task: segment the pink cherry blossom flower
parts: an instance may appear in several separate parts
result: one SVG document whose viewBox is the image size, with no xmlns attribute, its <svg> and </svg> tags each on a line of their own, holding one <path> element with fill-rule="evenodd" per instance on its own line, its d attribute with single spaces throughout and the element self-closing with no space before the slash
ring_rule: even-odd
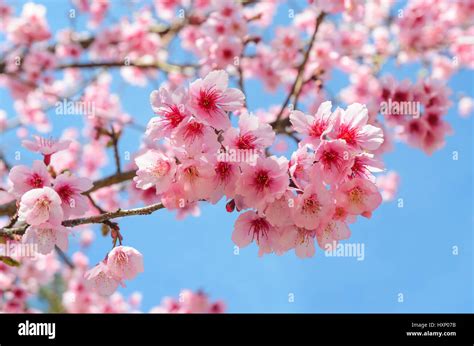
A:
<svg viewBox="0 0 474 346">
<path fill-rule="evenodd" d="M 42 188 L 32 189 L 27 192 L 21 197 L 19 211 L 19 218 L 26 221 L 29 224 L 33 226 L 37 226 L 46 222 L 53 226 L 60 225 L 63 220 L 63 212 L 61 206 L 62 202 L 60 197 L 56 192 L 56 191 L 49 187 L 44 187 Z"/>
<path fill-rule="evenodd" d="M 269 203 L 265 209 L 265 216 L 269 223 L 276 227 L 283 227 L 292 225 L 293 221 L 291 215 L 291 209 L 294 208 L 295 201 L 295 197 L 291 191 L 287 191 L 287 192 L 273 202 Z"/>
<path fill-rule="evenodd" d="M 292 154 L 291 159 L 289 165 L 289 172 L 292 179 L 298 188 L 302 188 L 308 184 L 311 179 L 310 176 L 310 168 L 316 160 L 313 152 L 308 152 L 308 145 L 302 145 Z"/>
<path fill-rule="evenodd" d="M 228 37 L 220 37 L 215 43 L 211 45 L 210 49 L 210 61 L 214 64 L 216 68 L 225 68 L 230 65 L 233 66 L 240 57 L 242 53 L 243 47 L 242 41 L 235 37 L 232 36 Z"/>
<path fill-rule="evenodd" d="M 189 115 L 187 108 L 187 91 L 182 88 L 178 88 L 173 92 L 169 92 L 167 88 L 162 87 L 158 90 L 154 90 L 150 96 L 150 100 L 153 110 L 158 116 L 151 119 L 147 127 L 146 135 L 152 139 L 160 139 L 163 137 L 170 137 L 174 131 Z"/>
<path fill-rule="evenodd" d="M 278 158 L 274 157 L 263 158 L 259 157 L 255 165 L 241 164 L 242 173 L 237 183 L 237 190 L 239 195 L 243 196 L 246 204 L 259 210 L 263 210 L 267 203 L 271 203 L 285 192 L 289 184 L 289 180 L 287 171 L 288 167 L 288 161 L 283 157 Z"/>
<path fill-rule="evenodd" d="M 239 129 L 232 127 L 228 128 L 224 133 L 223 145 L 230 148 L 242 150 L 253 150 L 256 154 L 264 151 L 265 148 L 271 146 L 275 137 L 275 133 L 269 124 L 263 124 L 258 117 L 251 115 L 247 112 L 243 112 L 239 117 Z"/>
<path fill-rule="evenodd" d="M 34 42 L 46 40 L 50 38 L 51 34 L 48 27 L 46 19 L 46 7 L 42 5 L 29 2 L 24 4 L 20 17 L 11 19 L 8 24 L 7 29 L 10 39 L 17 44 L 24 44 L 29 45 Z"/>
<path fill-rule="evenodd" d="M 42 161 L 36 160 L 33 163 L 32 168 L 23 165 L 15 166 L 12 168 L 9 174 L 9 179 L 13 185 L 9 191 L 11 193 L 18 197 L 20 197 L 26 192 L 32 189 L 45 187 L 51 185 L 51 177 L 49 173 L 45 164 Z"/>
<path fill-rule="evenodd" d="M 168 189 L 175 178 L 176 170 L 176 163 L 174 158 L 171 158 L 160 152 L 155 150 L 149 150 L 135 159 L 138 168 L 136 177 L 133 178 L 136 183 L 136 186 L 141 189 L 146 190 L 152 187 L 155 187 L 156 195 L 164 192 Z"/>
<path fill-rule="evenodd" d="M 94 291 L 98 294 L 102 296 L 109 296 L 113 294 L 121 283 L 120 279 L 112 275 L 111 271 L 105 262 L 102 261 L 97 265 L 85 273 L 84 277 L 86 286 Z"/>
<path fill-rule="evenodd" d="M 349 177 L 351 178 L 355 177 L 359 177 L 367 179 L 373 182 L 375 181 L 375 176 L 371 173 L 378 172 L 383 172 L 383 164 L 380 160 L 376 159 L 374 155 L 365 152 L 355 156 Z"/>
<path fill-rule="evenodd" d="M 357 103 L 349 105 L 345 111 L 339 108 L 334 113 L 334 121 L 332 130 L 330 134 L 331 138 L 341 139 L 345 140 L 348 145 L 352 147 L 370 150 L 376 150 L 383 142 L 383 133 L 381 129 L 372 125 L 368 124 L 368 112 L 366 107 Z"/>
<path fill-rule="evenodd" d="M 190 201 L 196 201 L 200 199 L 206 199 L 210 197 L 214 189 L 213 179 L 216 173 L 213 167 L 209 163 L 210 161 L 204 155 L 199 157 L 184 159 L 178 169 L 178 180 L 182 185 L 184 191 Z"/>
<path fill-rule="evenodd" d="M 293 248 L 295 249 L 295 254 L 300 258 L 310 258 L 314 256 L 315 252 L 315 244 L 314 246 L 315 238 L 315 234 L 316 234 L 314 230 L 308 230 L 304 228 L 296 227 L 290 227 L 287 231 L 283 233 L 282 238 L 280 241 L 288 244 L 287 247 L 288 249 Z"/>
<path fill-rule="evenodd" d="M 377 176 L 376 183 L 377 187 L 381 190 L 381 194 L 384 201 L 389 201 L 393 200 L 398 190 L 399 183 L 400 179 L 399 175 L 394 171 L 391 171 L 384 175 Z"/>
<path fill-rule="evenodd" d="M 306 136 L 301 143 L 301 145 L 308 143 L 317 147 L 321 141 L 322 136 L 328 129 L 331 124 L 331 109 L 332 105 L 330 101 L 326 101 L 319 106 L 318 110 L 314 116 L 308 115 L 296 110 L 290 113 L 290 121 L 295 131 Z"/>
<path fill-rule="evenodd" d="M 209 125 L 217 129 L 225 129 L 231 126 L 230 121 L 227 115 L 228 111 L 235 111 L 242 107 L 245 96 L 240 90 L 233 88 L 228 88 L 228 76 L 226 72 L 221 70 L 211 72 L 203 79 L 199 79 L 191 83 L 189 92 L 190 94 L 190 107 L 195 114 L 196 118 L 204 123 Z"/>
<path fill-rule="evenodd" d="M 332 220 L 323 227 L 319 228 L 316 232 L 316 237 L 319 245 L 321 249 L 328 250 L 334 250 L 334 246 L 339 242 L 337 241 L 347 239 L 350 237 L 351 233 L 349 228 L 345 222 L 336 220 Z"/>
<path fill-rule="evenodd" d="M 64 150 L 68 148 L 70 144 L 70 140 L 60 140 L 58 141 L 51 138 L 47 139 L 39 136 L 34 136 L 35 141 L 27 140 L 23 140 L 22 145 L 30 151 L 37 152 L 41 153 L 44 157 L 45 164 L 49 166 L 50 159 L 53 154 L 59 151 Z"/>
<path fill-rule="evenodd" d="M 82 195 L 83 192 L 87 191 L 93 187 L 92 181 L 88 178 L 76 177 L 68 173 L 63 173 L 56 177 L 53 184 L 53 187 L 61 199 L 62 203 L 61 205 L 65 219 L 71 216 L 82 216 L 88 209 L 88 200 L 86 196 Z"/>
<path fill-rule="evenodd" d="M 236 187 L 240 174 L 239 167 L 237 163 L 222 161 L 217 160 L 214 164 L 214 168 L 215 174 L 213 179 L 214 191 L 211 195 L 210 200 L 208 200 L 212 203 L 216 203 L 224 194 L 228 198 L 233 198 L 236 192 Z"/>
<path fill-rule="evenodd" d="M 351 147 L 348 146 L 344 140 L 338 139 L 340 140 L 335 140 L 323 141 L 318 148 L 315 155 L 317 162 L 315 165 L 315 174 L 320 173 L 324 181 L 329 184 L 338 183 L 350 174 L 354 162 L 354 158 L 352 152 Z"/>
<path fill-rule="evenodd" d="M 191 118 L 182 122 L 182 124 L 177 131 L 171 142 L 175 146 L 181 146 L 186 150 L 189 155 L 193 155 L 197 154 L 210 152 L 215 153 L 220 146 L 217 135 L 214 129 L 209 126 L 202 123 L 193 118 Z"/>
<path fill-rule="evenodd" d="M 265 253 L 270 253 L 272 250 L 272 237 L 271 233 L 275 233 L 275 228 L 263 217 L 260 216 L 252 210 L 239 215 L 239 216 L 235 223 L 234 230 L 232 234 L 232 239 L 235 244 L 241 248 L 245 247 L 255 240 L 257 245 L 259 246 L 259 256 L 261 256 Z"/>
<path fill-rule="evenodd" d="M 302 194 L 297 195 L 294 203 L 294 207 L 290 209 L 293 220 L 296 226 L 310 230 L 315 230 L 329 221 L 332 216 L 334 208 L 332 197 L 329 191 L 320 183 L 314 183 L 307 186 Z"/>
<path fill-rule="evenodd" d="M 51 253 L 54 249 L 57 245 L 62 251 L 67 251 L 68 247 L 68 234 L 69 232 L 66 227 L 55 225 L 51 225 L 47 223 L 42 224 L 28 227 L 28 228 L 23 236 L 22 241 L 24 243 L 36 244 L 38 252 L 45 255 Z"/>
<path fill-rule="evenodd" d="M 368 217 L 370 217 L 372 213 L 382 202 L 382 197 L 374 183 L 362 178 L 354 178 L 342 184 L 335 192 L 335 197 L 338 204 L 347 209 L 350 214 L 357 215 L 362 215 Z"/>
<path fill-rule="evenodd" d="M 116 277 L 122 279 L 130 280 L 136 277 L 137 274 L 144 271 L 143 262 L 143 258 L 142 254 L 135 249 L 131 247 L 125 246 L 117 246 L 109 252 L 107 260 L 107 266 L 110 270 L 110 273 Z"/>
</svg>

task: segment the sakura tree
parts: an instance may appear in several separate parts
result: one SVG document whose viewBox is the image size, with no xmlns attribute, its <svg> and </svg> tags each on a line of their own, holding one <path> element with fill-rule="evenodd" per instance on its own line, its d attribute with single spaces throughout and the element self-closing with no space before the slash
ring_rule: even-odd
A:
<svg viewBox="0 0 474 346">
<path fill-rule="evenodd" d="M 390 0 L 311 0 L 299 2 L 270 0 L 183 0 L 125 1 L 125 5 L 106 0 L 73 0 L 66 8 L 70 26 L 62 27 L 46 20 L 51 1 L 21 4 L 0 0 L 0 85 L 10 93 L 7 101 L 14 112 L 0 111 L 0 134 L 3 146 L 0 164 L 0 239 L 6 249 L 35 248 L 35 259 L 16 253 L 3 253 L 0 269 L 0 310 L 8 312 L 37 311 L 27 303 L 35 295 L 47 301 L 50 311 L 83 312 L 122 312 L 139 310 L 140 294 L 125 298 L 116 289 L 138 275 L 147 275 L 141 251 L 127 245 L 127 234 L 120 227 L 121 218 L 175 211 L 178 219 L 199 214 L 199 204 L 226 201 L 225 210 L 236 215 L 234 231 L 228 230 L 230 239 L 240 248 L 256 243 L 259 256 L 294 251 L 299 258 L 314 257 L 317 247 L 324 250 L 351 236 L 350 225 L 360 218 L 370 218 L 383 201 L 395 198 L 400 176 L 384 165 L 384 154 L 392 150 L 394 140 L 431 155 L 443 147 L 453 131 L 445 118 L 448 109 L 459 100 L 459 113 L 466 118 L 472 112 L 474 102 L 466 91 L 455 94 L 447 87 L 450 75 L 474 68 L 474 2 L 470 0 L 412 0 L 402 5 Z M 153 312 L 224 312 L 223 302 L 210 302 L 204 292 L 183 291 L 179 299 L 166 298 Z M 148 123 L 139 123 L 137 114 L 121 105 L 128 96 L 114 91 L 114 84 L 124 82 L 139 89 L 152 85 Z M 90 264 L 84 249 L 98 236 L 111 237 L 112 249 L 103 249 L 103 261 Z M 384 72 L 384 65 L 393 64 L 399 68 L 414 63 L 422 63 L 416 83 Z M 261 85 L 259 92 L 273 100 L 264 108 L 254 108 L 247 93 L 249 82 Z M 80 116 L 81 125 L 68 127 L 57 135 L 53 115 Z M 347 75 L 350 83 L 337 91 L 327 87 L 340 71 Z M 127 133 L 140 138 L 140 145 L 131 149 L 120 144 Z M 76 234 L 81 250 L 69 255 L 68 242 Z M 287 15 L 287 26 L 276 23 L 277 13 Z"/>
</svg>

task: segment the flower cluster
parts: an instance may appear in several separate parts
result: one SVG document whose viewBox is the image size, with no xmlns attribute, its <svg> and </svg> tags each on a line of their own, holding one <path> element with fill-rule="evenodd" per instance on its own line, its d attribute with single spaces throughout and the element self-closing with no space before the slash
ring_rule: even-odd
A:
<svg viewBox="0 0 474 346">
<path fill-rule="evenodd" d="M 243 198 L 244 206 L 256 208 L 256 211 L 248 211 L 240 215 L 236 222 L 233 239 L 238 246 L 245 246 L 254 240 L 259 246 L 259 254 L 274 252 L 280 254 L 294 248 L 298 257 L 312 257 L 315 252 L 314 242 L 316 238 L 320 247 L 325 248 L 326 244 L 349 238 L 350 232 L 347 223 L 353 222 L 358 214 L 369 218 L 383 200 L 374 183 L 372 172 L 380 171 L 381 163 L 369 152 L 377 149 L 384 140 L 381 129 L 367 123 L 368 117 L 366 108 L 359 104 L 353 104 L 345 110 L 339 108 L 332 112 L 330 102 L 324 102 L 313 117 L 296 110 L 290 114 L 290 120 L 295 131 L 304 136 L 297 151 L 292 155 L 291 161 L 278 165 L 275 160 L 270 165 L 268 159 L 263 159 L 256 166 L 243 169 L 238 199 Z"/>
<path fill-rule="evenodd" d="M 49 254 L 56 246 L 65 251 L 68 246 L 68 230 L 62 225 L 63 221 L 73 216 L 82 216 L 89 208 L 87 199 L 82 193 L 92 188 L 92 182 L 86 178 L 77 177 L 66 171 L 59 174 L 49 165 L 52 155 L 68 147 L 69 141 L 56 141 L 36 136 L 34 141 L 24 140 L 23 145 L 29 150 L 41 153 L 44 157 L 43 161 L 35 160 L 31 167 L 19 165 L 12 168 L 9 175 L 10 187 L 9 192 L 16 197 L 19 202 L 18 217 L 20 222 L 25 222 L 28 226 L 22 240 L 26 243 L 38 244 L 38 251 L 43 254 Z"/>
<path fill-rule="evenodd" d="M 406 81 L 398 83 L 388 75 L 382 82 L 380 94 L 381 100 L 381 104 L 388 105 L 380 111 L 385 117 L 388 124 L 395 127 L 397 137 L 405 141 L 412 146 L 420 148 L 429 155 L 444 146 L 446 136 L 452 133 L 451 127 L 443 118 L 451 104 L 449 100 L 449 91 L 439 80 L 433 79 L 424 79 L 415 84 Z"/>
<path fill-rule="evenodd" d="M 290 112 L 290 120 L 295 131 L 305 137 L 289 162 L 285 157 L 267 156 L 265 150 L 273 143 L 274 133 L 268 124 L 240 109 L 243 105 L 243 96 L 240 90 L 229 88 L 225 71 L 213 71 L 204 78 L 191 83 L 188 89 L 169 90 L 164 87 L 150 95 L 152 106 L 157 116 L 151 119 L 146 132 L 150 141 L 164 141 L 168 143 L 165 150 L 149 149 L 134 160 L 138 168 L 135 180 L 137 188 L 145 190 L 152 188 L 167 209 L 187 208 L 202 200 L 216 202 L 225 196 L 228 201 L 227 211 L 250 209 L 238 217 L 232 239 L 238 246 L 243 247 L 256 240 L 261 254 L 273 252 L 280 254 L 294 248 L 302 258 L 314 254 L 314 239 L 317 238 L 322 248 L 327 241 L 346 239 L 350 234 L 346 223 L 358 215 L 369 217 L 382 201 L 371 173 L 382 166 L 370 152 L 375 150 L 384 142 L 381 128 L 368 124 L 367 108 L 359 104 L 353 104 L 345 110 L 339 108 L 332 113 L 330 102 L 324 102 L 314 116 L 297 111 Z M 250 161 L 219 160 L 220 151 L 233 150 L 253 150 L 254 156 Z M 231 111 L 239 111 L 238 128 L 232 127 L 228 117 Z"/>
<path fill-rule="evenodd" d="M 122 280 L 131 280 L 135 278 L 137 274 L 143 272 L 143 256 L 134 248 L 122 245 L 115 247 L 109 253 L 106 258 L 94 267 L 85 273 L 86 285 L 100 295 L 104 296 L 108 296 L 115 292 L 119 285 L 119 284 L 124 285 Z"/>
<path fill-rule="evenodd" d="M 140 293 L 136 292 L 127 297 L 117 292 L 105 297 L 94 290 L 88 289 L 89 285 L 86 275 L 90 261 L 84 252 L 78 251 L 73 254 L 71 258 L 72 266 L 62 265 L 56 255 L 52 253 L 45 255 L 38 254 L 33 258 L 23 257 L 21 266 L 10 266 L 0 261 L 0 311 L 7 313 L 34 313 L 43 312 L 35 308 L 36 304 L 31 304 L 34 297 L 39 295 L 40 299 L 55 300 L 55 305 L 50 307 L 52 312 L 83 313 L 120 313 L 141 312 L 140 306 L 142 297 Z M 170 297 L 165 297 L 160 305 L 152 308 L 149 312 L 160 313 L 220 313 L 225 311 L 225 304 L 221 301 L 211 302 L 206 294 L 201 291 L 194 292 L 190 290 L 183 290 L 177 299 Z"/>
</svg>

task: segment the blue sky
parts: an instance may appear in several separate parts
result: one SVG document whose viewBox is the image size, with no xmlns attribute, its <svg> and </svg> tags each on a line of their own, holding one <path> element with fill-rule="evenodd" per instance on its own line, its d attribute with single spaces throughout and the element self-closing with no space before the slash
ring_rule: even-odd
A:
<svg viewBox="0 0 474 346">
<path fill-rule="evenodd" d="M 431 157 L 402 143 L 396 143 L 394 151 L 385 156 L 386 168 L 397 171 L 401 177 L 401 185 L 397 197 L 403 199 L 404 208 L 399 208 L 396 200 L 382 205 L 369 221 L 361 217 L 351 228 L 353 236 L 346 242 L 365 244 L 365 259 L 325 257 L 323 251 L 318 248 L 315 258 L 300 260 L 292 252 L 279 257 L 274 255 L 258 258 L 256 245 L 240 250 L 239 255 L 235 255 L 231 235 L 237 213 L 227 214 L 224 201 L 214 206 L 203 204 L 200 218 L 191 217 L 179 222 L 172 213 L 162 210 L 150 216 L 131 217 L 120 220 L 125 245 L 133 246 L 143 253 L 145 261 L 145 272 L 119 290 L 126 294 L 139 290 L 144 294 L 143 307 L 145 311 L 159 303 L 163 296 L 177 296 L 181 288 L 202 289 L 214 299 L 224 299 L 230 312 L 473 312 L 473 227 L 472 144 L 473 118 L 463 119 L 457 114 L 456 107 L 452 107 L 446 117 L 454 130 L 454 135 L 448 137 L 446 146 Z M 126 84 L 114 73 L 116 91 L 120 93 L 123 106 L 134 118 L 137 123 L 146 124 L 152 113 L 148 101 L 152 87 L 136 88 Z M 260 84 L 251 80 L 246 85 L 250 110 L 281 103 L 285 95 L 282 89 L 273 94 L 264 93 Z M 459 92 L 473 96 L 474 86 L 474 73 L 463 69 L 448 82 L 454 97 Z M 48 18 L 53 30 L 67 25 L 67 2 L 44 1 L 48 8 Z M 102 259 L 111 245 L 109 238 L 103 239 L 96 228 L 98 239 L 87 253 L 93 263 Z M 58 135 L 63 128 L 70 125 L 81 126 L 81 120 L 58 116 L 52 112 L 48 115 L 55 128 L 53 135 Z M 381 73 L 394 73 L 398 79 L 416 79 L 418 66 L 410 66 L 400 70 L 389 64 Z M 130 129 L 120 144 L 120 150 L 133 152 L 139 146 L 139 133 Z M 7 156 L 13 163 L 13 152 L 19 145 L 13 133 L 0 136 L 1 148 L 7 148 Z M 337 92 L 348 83 L 347 78 L 341 73 L 334 73 L 328 88 Z M 0 109 L 5 109 L 10 116 L 14 115 L 10 97 L 4 89 L 0 89 Z M 275 21 L 281 25 L 287 23 L 287 9 L 284 5 Z M 34 156 L 25 153 L 20 163 L 28 164 Z M 124 12 L 124 7 L 117 6 L 115 17 Z M 456 161 L 451 159 L 455 150 L 460 158 Z M 453 246 L 458 246 L 459 254 L 453 255 Z M 273 27 L 265 31 L 271 36 Z M 403 294 L 403 302 L 399 301 L 399 293 Z M 179 60 L 186 60 L 185 56 L 178 56 Z M 73 245 L 70 254 L 78 247 Z"/>
</svg>

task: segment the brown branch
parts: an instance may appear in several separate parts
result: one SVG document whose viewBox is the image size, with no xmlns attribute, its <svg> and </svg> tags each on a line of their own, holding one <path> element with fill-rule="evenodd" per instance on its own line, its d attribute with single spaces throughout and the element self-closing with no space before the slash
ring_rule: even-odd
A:
<svg viewBox="0 0 474 346">
<path fill-rule="evenodd" d="M 163 204 L 157 203 L 144 207 L 125 210 L 120 209 L 113 212 L 109 212 L 98 215 L 87 217 L 72 219 L 63 221 L 62 225 L 66 227 L 74 227 L 79 225 L 90 224 L 98 224 L 106 222 L 113 219 L 129 216 L 140 215 L 147 215 L 151 214 L 156 211 L 164 208 Z M 28 227 L 26 224 L 18 227 L 8 228 L 4 228 L 0 229 L 0 236 L 6 236 L 10 237 L 13 235 L 21 235 L 25 232 Z"/>
<path fill-rule="evenodd" d="M 121 173 L 121 165 L 118 144 L 120 134 L 116 132 L 114 127 L 112 124 L 111 129 L 110 136 L 112 143 L 116 168 L 116 171 L 118 174 Z"/>
<path fill-rule="evenodd" d="M 326 14 L 322 12 L 317 16 L 315 24 L 315 28 L 312 35 L 307 49 L 304 55 L 303 60 L 298 69 L 297 75 L 287 96 L 279 112 L 275 121 L 271 124 L 273 128 L 279 128 L 279 122 L 291 98 L 293 97 L 297 100 L 301 91 L 303 73 L 306 65 L 309 58 L 310 53 L 315 41 L 316 35 L 321 24 Z"/>
<path fill-rule="evenodd" d="M 98 180 L 94 183 L 92 188 L 84 193 L 86 195 L 96 191 L 102 188 L 121 183 L 130 180 L 135 176 L 136 172 L 135 170 L 131 170 L 129 171 L 123 172 L 112 175 L 102 179 Z"/>
<path fill-rule="evenodd" d="M 198 66 L 189 64 L 184 64 L 182 65 L 164 62 L 158 61 L 151 63 L 145 63 L 133 62 L 127 63 L 124 61 L 113 61 L 109 62 L 95 62 L 73 63 L 63 64 L 56 66 L 56 69 L 76 68 L 80 68 L 84 69 L 88 68 L 129 67 L 134 67 L 148 69 L 159 69 L 165 72 L 193 72 L 191 71 Z"/>
<path fill-rule="evenodd" d="M 113 219 L 127 216 L 140 215 L 148 215 L 165 207 L 161 203 L 157 203 L 149 206 L 144 207 L 125 210 L 120 209 L 114 212 L 110 212 L 98 215 L 87 217 L 74 219 L 63 221 L 63 226 L 72 227 L 84 224 L 96 224 Z"/>
<path fill-rule="evenodd" d="M 75 267 L 73 263 L 63 251 L 57 246 L 55 246 L 55 250 L 59 256 L 63 261 L 69 268 L 74 269 Z"/>
<path fill-rule="evenodd" d="M 15 200 L 11 201 L 11 202 L 0 205 L 0 216 L 6 216 L 4 215 L 10 216 L 15 214 L 17 208 L 16 206 L 16 202 Z"/>
</svg>

